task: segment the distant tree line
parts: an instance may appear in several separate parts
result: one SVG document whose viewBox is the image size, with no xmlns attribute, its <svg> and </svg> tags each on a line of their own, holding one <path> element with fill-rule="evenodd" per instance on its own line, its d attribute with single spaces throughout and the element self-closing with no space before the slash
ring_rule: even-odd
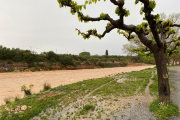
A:
<svg viewBox="0 0 180 120">
<path fill-rule="evenodd" d="M 8 61 L 9 63 L 14 62 L 25 62 L 29 64 L 31 64 L 35 62 L 48 62 L 57 63 L 57 62 L 65 66 L 72 65 L 77 65 L 81 63 L 81 62 L 85 62 L 87 64 L 92 64 L 97 65 L 103 67 L 108 67 L 108 61 L 114 63 L 115 61 L 120 62 L 125 65 L 127 65 L 128 62 L 144 62 L 152 64 L 154 64 L 154 61 L 148 61 L 148 59 L 136 56 L 126 57 L 127 56 L 105 55 L 101 56 L 97 55 L 90 55 L 90 53 L 88 52 L 82 52 L 78 55 L 66 54 L 57 54 L 52 51 L 46 52 L 42 52 L 41 54 L 37 54 L 34 52 L 29 51 L 31 50 L 21 50 L 18 48 L 12 48 L 12 49 L 1 46 L 0 47 L 0 60 L 3 61 Z"/>
</svg>

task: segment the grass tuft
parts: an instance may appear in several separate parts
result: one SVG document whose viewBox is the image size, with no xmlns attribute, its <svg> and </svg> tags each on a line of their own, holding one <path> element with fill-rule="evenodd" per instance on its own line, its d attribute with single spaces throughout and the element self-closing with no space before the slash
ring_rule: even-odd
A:
<svg viewBox="0 0 180 120">
<path fill-rule="evenodd" d="M 177 105 L 175 105 L 171 100 L 171 104 L 170 105 L 166 104 L 162 104 L 162 105 L 159 104 L 159 100 L 157 99 L 155 99 L 152 103 L 151 101 L 149 108 L 151 112 L 155 112 L 157 114 L 154 116 L 161 120 L 169 120 L 168 116 L 169 117 L 174 116 L 178 116 L 180 115 L 179 113 L 179 109 Z"/>
<path fill-rule="evenodd" d="M 44 86 L 43 89 L 45 91 L 49 90 L 50 88 L 51 90 L 51 86 L 50 83 L 45 82 L 43 86 Z"/>
<path fill-rule="evenodd" d="M 7 104 L 11 102 L 12 97 L 8 97 L 4 98 L 5 103 Z"/>
</svg>

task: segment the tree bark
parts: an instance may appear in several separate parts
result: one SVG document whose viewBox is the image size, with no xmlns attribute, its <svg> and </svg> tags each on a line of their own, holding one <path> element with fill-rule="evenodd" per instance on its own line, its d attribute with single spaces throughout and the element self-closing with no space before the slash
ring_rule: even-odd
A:
<svg viewBox="0 0 180 120">
<path fill-rule="evenodd" d="M 154 56 L 155 60 L 157 69 L 158 79 L 158 87 L 159 97 L 159 101 L 160 103 L 163 102 L 170 104 L 170 88 L 168 78 L 168 73 L 166 63 L 167 63 L 166 60 L 166 54 L 164 53 L 164 49 L 157 49 L 156 51 L 155 49 Z"/>
<path fill-rule="evenodd" d="M 170 59 L 166 58 L 167 63 L 169 66 L 169 60 Z"/>
</svg>

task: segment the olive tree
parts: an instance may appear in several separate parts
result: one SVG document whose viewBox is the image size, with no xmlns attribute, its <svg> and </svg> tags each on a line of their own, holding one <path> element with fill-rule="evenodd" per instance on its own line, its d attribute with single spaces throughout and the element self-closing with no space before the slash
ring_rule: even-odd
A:
<svg viewBox="0 0 180 120">
<path fill-rule="evenodd" d="M 170 90 L 168 78 L 168 73 L 166 65 L 166 57 L 171 54 L 174 53 L 178 52 L 177 48 L 180 44 L 180 37 L 174 37 L 170 40 L 172 41 L 167 42 L 166 39 L 176 32 L 175 31 L 172 27 L 180 27 L 180 25 L 179 24 L 175 24 L 171 21 L 170 20 L 166 20 L 166 21 L 159 18 L 160 14 L 153 15 L 152 12 L 156 6 L 156 2 L 153 0 L 135 0 L 135 4 L 138 4 L 140 1 L 143 5 L 139 13 L 145 15 L 143 19 L 147 22 L 142 22 L 141 24 L 137 25 L 132 25 L 125 24 L 124 19 L 124 17 L 128 17 L 130 15 L 129 11 L 125 7 L 124 9 L 125 0 L 110 0 L 110 2 L 116 6 L 115 12 L 119 17 L 118 19 L 114 20 L 109 14 L 101 13 L 99 17 L 94 18 L 89 16 L 82 13 L 82 9 L 86 9 L 86 5 L 89 4 L 95 3 L 98 1 L 96 0 L 85 1 L 85 5 L 79 5 L 75 2 L 71 0 L 57 0 L 61 8 L 62 7 L 70 7 L 71 11 L 73 15 L 77 13 L 78 17 L 81 22 L 84 21 L 84 22 L 95 21 L 108 21 L 105 31 L 101 34 L 98 34 L 97 30 L 95 29 L 91 29 L 86 32 L 88 33 L 84 33 L 77 29 L 79 35 L 80 33 L 84 39 L 88 39 L 91 36 L 95 36 L 99 38 L 99 39 L 104 38 L 106 34 L 110 32 L 114 29 L 117 29 L 118 34 L 122 34 L 129 40 L 133 38 L 134 38 L 136 34 L 137 36 L 142 43 L 147 46 L 142 49 L 136 49 L 136 50 L 144 52 L 144 54 L 147 54 L 152 53 L 155 59 L 156 64 L 157 68 L 158 79 L 159 101 L 160 102 L 165 102 L 170 104 Z M 171 43 L 174 43 L 173 47 L 168 47 L 168 45 L 166 45 Z M 152 38 L 145 37 L 149 34 L 152 34 Z"/>
</svg>

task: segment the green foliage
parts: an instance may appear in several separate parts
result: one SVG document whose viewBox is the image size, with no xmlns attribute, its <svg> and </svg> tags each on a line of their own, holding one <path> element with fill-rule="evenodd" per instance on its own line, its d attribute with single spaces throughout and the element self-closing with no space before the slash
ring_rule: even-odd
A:
<svg viewBox="0 0 180 120">
<path fill-rule="evenodd" d="M 135 0 L 135 4 L 138 4 L 139 2 L 139 0 Z"/>
<path fill-rule="evenodd" d="M 108 27 L 112 25 L 111 23 L 107 23 L 106 27 Z"/>
<path fill-rule="evenodd" d="M 55 58 L 53 56 L 50 60 L 50 62 L 54 63 L 57 62 Z"/>
<path fill-rule="evenodd" d="M 108 14 L 102 13 L 100 15 L 100 19 L 102 19 L 102 20 L 106 18 L 104 17 Z"/>
<path fill-rule="evenodd" d="M 144 7 L 141 7 L 140 12 L 141 16 L 143 13 Z"/>
<path fill-rule="evenodd" d="M 161 25 L 162 25 L 162 27 L 166 26 L 170 27 L 168 26 L 173 25 L 173 22 L 172 21 L 168 19 L 169 20 L 163 21 Z M 167 28 L 166 27 L 166 29 L 167 29 Z"/>
<path fill-rule="evenodd" d="M 129 10 L 126 10 L 125 8 L 125 17 L 128 17 L 130 14 Z"/>
<path fill-rule="evenodd" d="M 179 116 L 179 109 L 177 105 L 175 105 L 171 100 L 171 104 L 169 105 L 164 103 L 160 104 L 159 105 L 159 101 L 160 100 L 156 99 L 152 102 L 151 101 L 149 108 L 151 112 L 155 112 L 157 114 L 155 115 L 158 119 L 162 120 L 166 120 L 170 119 L 167 117 L 174 116 Z"/>
<path fill-rule="evenodd" d="M 119 17 L 121 14 L 121 13 L 119 8 L 118 6 L 115 10 L 115 12 Z"/>
<path fill-rule="evenodd" d="M 81 52 L 79 55 L 79 56 L 90 57 L 90 52 Z"/>
<path fill-rule="evenodd" d="M 25 85 L 21 86 L 21 91 L 24 91 L 25 95 L 28 95 L 26 96 L 33 94 L 31 92 L 31 88 L 35 85 L 31 84 L 30 86 L 29 84 L 29 90 Z"/>
<path fill-rule="evenodd" d="M 129 36 L 129 39 L 132 39 L 136 36 L 134 35 L 130 35 L 130 38 L 129 35 L 129 31 L 124 31 L 126 32 L 120 31 L 118 28 L 117 33 L 120 35 L 121 34 L 125 36 L 127 39 Z"/>
<path fill-rule="evenodd" d="M 91 105 L 85 105 L 84 107 L 83 105 L 83 109 L 79 112 L 81 115 L 87 114 L 89 110 L 94 111 L 95 110 L 95 106 Z"/>
<path fill-rule="evenodd" d="M 66 66 L 69 65 L 74 65 L 72 58 L 68 56 L 62 57 L 64 56 L 60 56 L 60 60 L 61 64 Z"/>
<path fill-rule="evenodd" d="M 108 50 L 106 50 L 105 55 L 108 56 Z"/>
<path fill-rule="evenodd" d="M 150 25 L 146 22 L 142 22 L 141 24 L 136 26 L 136 31 L 139 32 L 142 30 L 143 31 L 145 31 L 145 28 Z"/>
<path fill-rule="evenodd" d="M 50 89 L 51 89 L 51 85 L 49 83 L 45 82 L 43 86 L 43 90 L 46 91 Z"/>
<path fill-rule="evenodd" d="M 156 6 L 156 4 L 155 0 L 149 0 L 149 6 L 147 6 L 153 10 Z"/>
<path fill-rule="evenodd" d="M 98 58 L 90 58 L 89 61 L 93 63 L 95 66 L 99 60 Z"/>
</svg>

